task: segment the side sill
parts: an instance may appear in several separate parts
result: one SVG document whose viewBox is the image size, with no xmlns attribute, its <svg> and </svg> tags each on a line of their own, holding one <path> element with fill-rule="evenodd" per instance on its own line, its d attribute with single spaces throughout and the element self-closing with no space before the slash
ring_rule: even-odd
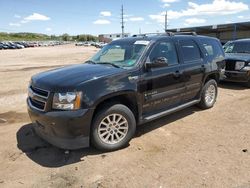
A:
<svg viewBox="0 0 250 188">
<path fill-rule="evenodd" d="M 161 112 L 160 112 L 156 114 L 151 115 L 144 118 L 145 123 L 146 122 L 151 121 L 156 119 L 170 114 L 183 109 L 194 105 L 200 102 L 200 100 L 193 100 L 195 101 L 191 101 L 187 103 L 181 105 L 177 107 L 175 107 L 171 109 Z"/>
</svg>

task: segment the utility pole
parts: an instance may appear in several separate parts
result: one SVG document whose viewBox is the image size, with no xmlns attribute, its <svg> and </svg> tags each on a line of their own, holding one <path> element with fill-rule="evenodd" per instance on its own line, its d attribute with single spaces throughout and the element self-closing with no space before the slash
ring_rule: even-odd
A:
<svg viewBox="0 0 250 188">
<path fill-rule="evenodd" d="M 167 16 L 167 12 L 166 10 L 165 19 L 165 32 L 167 32 L 168 23 Z"/>
<path fill-rule="evenodd" d="M 121 11 L 121 24 L 122 34 L 122 38 L 124 38 L 124 11 L 123 6 L 122 4 Z"/>
</svg>

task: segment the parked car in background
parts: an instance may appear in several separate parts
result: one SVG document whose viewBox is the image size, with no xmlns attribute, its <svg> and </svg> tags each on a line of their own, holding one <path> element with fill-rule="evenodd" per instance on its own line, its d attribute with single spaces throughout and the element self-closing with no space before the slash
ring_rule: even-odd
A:
<svg viewBox="0 0 250 188">
<path fill-rule="evenodd" d="M 238 40 L 229 42 L 227 46 L 225 47 L 226 59 L 225 64 L 226 62 L 225 75 L 222 79 L 222 80 L 236 82 L 242 82 L 246 84 L 246 86 L 250 87 L 250 39 L 242 39 Z"/>
<path fill-rule="evenodd" d="M 166 33 L 161 35 L 133 37 L 116 40 L 105 46 L 87 62 L 80 64 L 41 73 L 33 76 L 28 87 L 27 107 L 29 115 L 34 125 L 34 129 L 38 135 L 52 144 L 65 149 L 74 149 L 86 147 L 91 143 L 98 149 L 111 151 L 125 147 L 134 135 L 137 125 L 151 121 L 195 104 L 204 110 L 214 106 L 218 94 L 217 85 L 224 60 L 224 52 L 220 43 L 216 38 L 193 35 Z"/>
<path fill-rule="evenodd" d="M 83 46 L 85 44 L 82 42 L 79 42 L 75 43 L 75 46 Z"/>
</svg>

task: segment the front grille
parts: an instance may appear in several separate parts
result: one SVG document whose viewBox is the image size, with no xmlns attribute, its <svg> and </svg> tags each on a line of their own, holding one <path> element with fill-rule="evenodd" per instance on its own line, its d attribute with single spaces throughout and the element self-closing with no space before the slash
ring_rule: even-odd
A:
<svg viewBox="0 0 250 188">
<path fill-rule="evenodd" d="M 44 90 L 36 87 L 30 86 L 29 89 L 28 93 L 29 97 L 29 104 L 34 108 L 40 111 L 45 111 L 47 102 L 49 95 L 49 91 Z"/>
<path fill-rule="evenodd" d="M 236 62 L 235 60 L 226 60 L 226 70 L 230 71 L 234 71 L 235 70 L 235 66 Z"/>
<path fill-rule="evenodd" d="M 37 88 L 36 88 L 32 86 L 29 87 L 34 91 L 32 92 L 34 92 L 44 97 L 48 97 L 49 93 L 50 92 Z"/>
</svg>

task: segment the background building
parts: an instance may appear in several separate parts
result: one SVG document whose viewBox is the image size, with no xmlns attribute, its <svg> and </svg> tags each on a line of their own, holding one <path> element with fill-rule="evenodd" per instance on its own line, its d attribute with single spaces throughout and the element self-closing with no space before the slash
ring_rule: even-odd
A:
<svg viewBox="0 0 250 188">
<path fill-rule="evenodd" d="M 196 27 L 184 28 L 170 29 L 167 31 L 174 32 L 195 32 L 198 34 L 208 36 L 216 37 L 221 40 L 222 43 L 224 43 L 228 41 L 233 40 L 245 38 L 250 38 L 250 22 L 238 22 L 240 23 L 235 23 L 216 25 L 204 26 Z"/>
<path fill-rule="evenodd" d="M 99 42 L 106 42 L 106 43 L 110 42 L 115 39 L 122 38 L 122 33 L 116 33 L 114 34 L 101 34 L 98 36 L 99 40 Z M 124 37 L 129 37 L 130 35 L 130 33 L 124 33 Z"/>
</svg>

